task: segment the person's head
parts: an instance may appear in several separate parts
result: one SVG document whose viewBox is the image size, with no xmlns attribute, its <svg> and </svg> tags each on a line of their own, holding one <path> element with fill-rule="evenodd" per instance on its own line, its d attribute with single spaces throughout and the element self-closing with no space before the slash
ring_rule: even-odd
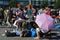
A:
<svg viewBox="0 0 60 40">
<path fill-rule="evenodd" d="M 31 9 L 31 5 L 29 4 L 28 3 L 27 9 Z"/>
<path fill-rule="evenodd" d="M 21 8 L 21 4 L 19 2 L 17 5 L 18 8 Z"/>
<path fill-rule="evenodd" d="M 45 10 L 51 11 L 50 10 L 50 8 L 46 7 L 45 6 Z"/>
<path fill-rule="evenodd" d="M 31 8 L 34 8 L 32 4 Z"/>
</svg>

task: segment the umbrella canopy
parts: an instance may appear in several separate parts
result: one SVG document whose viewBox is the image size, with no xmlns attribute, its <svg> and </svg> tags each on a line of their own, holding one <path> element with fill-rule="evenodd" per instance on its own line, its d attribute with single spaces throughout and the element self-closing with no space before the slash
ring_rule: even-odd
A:
<svg viewBox="0 0 60 40">
<path fill-rule="evenodd" d="M 36 22 L 36 23 L 39 27 L 40 28 L 43 30 L 47 31 L 51 30 L 54 26 L 54 19 L 50 16 L 44 13 L 43 14 L 37 15 L 35 22 Z"/>
</svg>

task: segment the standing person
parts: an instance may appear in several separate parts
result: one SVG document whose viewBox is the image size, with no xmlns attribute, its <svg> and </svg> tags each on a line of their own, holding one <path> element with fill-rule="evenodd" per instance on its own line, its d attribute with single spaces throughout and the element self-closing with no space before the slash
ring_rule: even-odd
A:
<svg viewBox="0 0 60 40">
<path fill-rule="evenodd" d="M 42 7 L 38 10 L 38 14 L 40 14 L 44 13 L 44 8 Z"/>
<path fill-rule="evenodd" d="M 57 10 L 56 9 L 52 9 L 54 10 L 51 10 L 51 14 L 53 18 L 54 18 L 59 15 Z"/>
<path fill-rule="evenodd" d="M 32 20 L 34 20 L 36 15 L 36 10 L 32 5 L 31 11 L 32 9 Z"/>
<path fill-rule="evenodd" d="M 55 18 L 55 12 L 56 14 L 55 9 L 51 9 L 51 14 L 52 18 Z"/>
<path fill-rule="evenodd" d="M 28 17 L 27 12 L 27 8 L 26 7 L 23 9 L 24 15 L 27 19 Z"/>
<path fill-rule="evenodd" d="M 24 14 L 26 14 L 27 10 L 26 6 L 23 10 Z"/>
<path fill-rule="evenodd" d="M 2 25 L 4 17 L 3 10 L 4 9 L 0 8 L 0 24 Z"/>
<path fill-rule="evenodd" d="M 48 15 L 52 15 L 51 14 L 50 8 L 46 7 L 45 9 L 45 13 Z"/>
<path fill-rule="evenodd" d="M 29 17 L 32 13 L 31 9 L 31 5 L 28 5 L 27 8 L 27 15 L 29 15 Z"/>
<path fill-rule="evenodd" d="M 6 23 L 8 19 L 9 9 L 7 7 L 4 11 L 4 15 L 5 23 Z"/>
<path fill-rule="evenodd" d="M 8 15 L 8 22 L 7 20 L 8 27 L 11 27 L 11 23 L 13 16 L 13 10 L 10 9 L 10 13 Z"/>
<path fill-rule="evenodd" d="M 32 14 L 35 15 L 36 15 L 36 11 L 34 7 L 32 5 L 31 11 L 32 9 Z"/>
<path fill-rule="evenodd" d="M 11 23 L 13 16 L 13 9 L 8 9 L 9 11 L 7 15 L 7 22 L 5 22 L 9 25 L 6 27 L 12 27 L 11 24 Z"/>
<path fill-rule="evenodd" d="M 56 9 L 51 9 L 51 15 L 53 19 L 54 17 L 56 24 L 57 22 L 57 18 L 56 20 L 57 13 Z"/>
</svg>

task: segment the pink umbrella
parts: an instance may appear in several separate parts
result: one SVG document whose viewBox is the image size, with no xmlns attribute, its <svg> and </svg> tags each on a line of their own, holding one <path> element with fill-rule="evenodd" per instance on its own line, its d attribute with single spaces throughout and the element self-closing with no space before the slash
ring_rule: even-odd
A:
<svg viewBox="0 0 60 40">
<path fill-rule="evenodd" d="M 54 19 L 50 16 L 44 13 L 43 14 L 37 15 L 35 22 L 36 22 L 36 23 L 39 27 L 40 28 L 43 30 L 47 31 L 51 30 L 54 26 Z"/>
</svg>

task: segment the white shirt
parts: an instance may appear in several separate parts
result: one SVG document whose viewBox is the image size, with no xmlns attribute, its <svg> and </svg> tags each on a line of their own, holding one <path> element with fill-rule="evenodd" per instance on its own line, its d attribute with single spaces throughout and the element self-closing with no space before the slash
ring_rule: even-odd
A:
<svg viewBox="0 0 60 40">
<path fill-rule="evenodd" d="M 39 11 L 38 9 L 38 14 L 41 14 L 45 12 L 43 11 L 45 10 L 41 9 Z"/>
</svg>

